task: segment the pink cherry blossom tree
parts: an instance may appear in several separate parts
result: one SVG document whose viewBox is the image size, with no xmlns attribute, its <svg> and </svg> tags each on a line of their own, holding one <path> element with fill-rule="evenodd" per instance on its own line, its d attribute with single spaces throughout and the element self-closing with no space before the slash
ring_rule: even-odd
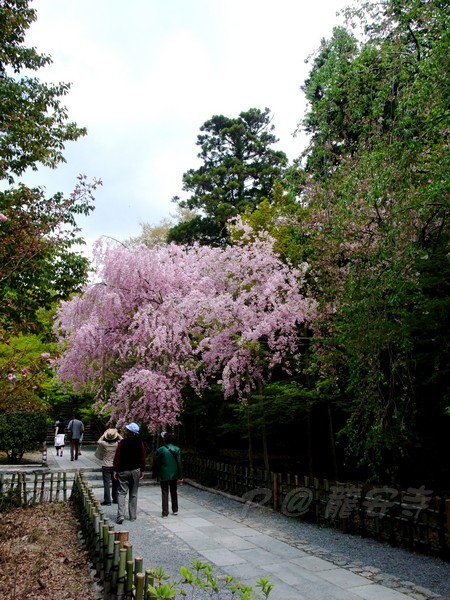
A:
<svg viewBox="0 0 450 600">
<path fill-rule="evenodd" d="M 57 372 L 62 381 L 69 381 L 76 387 L 95 390 L 98 410 L 108 411 L 111 421 L 121 424 L 128 419 L 143 422 L 153 431 L 177 423 L 182 409 L 182 389 L 189 384 L 198 394 L 214 380 L 221 382 L 226 397 L 236 395 L 244 400 L 257 383 L 269 380 L 275 366 L 290 368 L 297 359 L 299 326 L 310 322 L 314 315 L 315 303 L 301 294 L 305 267 L 294 269 L 282 263 L 273 251 L 273 240 L 268 236 L 253 241 L 243 225 L 239 224 L 244 233 L 237 244 L 224 248 L 197 246 L 188 249 L 173 245 L 158 248 L 113 246 L 98 242 L 95 252 L 97 278 L 83 294 L 61 305 L 56 324 L 62 350 Z"/>
</svg>

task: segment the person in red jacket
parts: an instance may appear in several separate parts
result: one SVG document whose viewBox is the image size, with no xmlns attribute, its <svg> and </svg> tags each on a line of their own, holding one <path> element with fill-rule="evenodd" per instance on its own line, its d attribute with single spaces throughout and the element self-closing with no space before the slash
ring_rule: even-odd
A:
<svg viewBox="0 0 450 600">
<path fill-rule="evenodd" d="M 119 443 L 116 450 L 113 462 L 114 474 L 114 478 L 118 480 L 118 504 L 117 523 L 120 524 L 124 522 L 126 509 L 126 497 L 129 493 L 128 504 L 129 520 L 136 520 L 137 516 L 137 501 L 139 482 L 144 476 L 144 472 L 146 461 L 145 446 L 138 436 L 139 432 L 139 426 L 133 422 L 126 425 L 125 430 L 125 437 Z"/>
</svg>

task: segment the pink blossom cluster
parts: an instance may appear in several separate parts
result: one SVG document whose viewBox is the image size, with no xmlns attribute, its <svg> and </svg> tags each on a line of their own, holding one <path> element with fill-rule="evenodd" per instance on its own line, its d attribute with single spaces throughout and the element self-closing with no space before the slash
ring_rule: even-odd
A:
<svg viewBox="0 0 450 600">
<path fill-rule="evenodd" d="M 22 368 L 20 374 L 22 379 L 23 379 L 27 378 L 30 373 L 29 369 L 27 368 Z M 16 373 L 13 372 L 9 372 L 7 375 L 7 379 L 11 382 L 12 382 L 16 381 L 17 377 Z"/>
<path fill-rule="evenodd" d="M 143 422 L 153 431 L 176 423 L 182 409 L 182 389 L 188 384 L 199 393 L 213 381 L 220 381 L 226 398 L 233 395 L 244 399 L 258 383 L 268 381 L 275 366 L 288 369 L 298 356 L 298 326 L 310 323 L 315 314 L 315 302 L 301 294 L 305 268 L 294 269 L 282 263 L 272 250 L 273 240 L 269 238 L 250 241 L 244 236 L 238 244 L 223 249 L 198 246 L 188 249 L 173 245 L 159 248 L 112 246 L 99 241 L 95 250 L 97 281 L 87 288 L 83 295 L 61 305 L 55 326 L 62 351 L 57 367 L 59 379 L 72 382 L 76 389 L 87 388 L 96 391 L 98 408 L 109 412 L 111 421 L 120 425 L 128 419 Z"/>
</svg>

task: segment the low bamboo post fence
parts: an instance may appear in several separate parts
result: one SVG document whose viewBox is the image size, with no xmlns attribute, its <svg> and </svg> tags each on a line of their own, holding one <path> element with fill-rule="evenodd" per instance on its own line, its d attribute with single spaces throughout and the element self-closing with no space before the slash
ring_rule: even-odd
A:
<svg viewBox="0 0 450 600">
<path fill-rule="evenodd" d="M 23 507 L 44 502 L 65 501 L 68 499 L 68 481 L 66 472 L 47 472 L 43 471 L 25 472 L 8 472 L 0 473 L 0 512 L 2 507 L 2 503 L 7 503 L 14 500 L 15 505 Z"/>
<path fill-rule="evenodd" d="M 94 495 L 89 485 L 83 477 L 82 473 L 78 472 L 75 476 L 72 491 L 71 500 L 80 525 L 85 545 L 99 581 L 103 589 L 103 600 L 151 600 L 155 597 L 148 591 L 148 585 L 153 583 L 151 569 L 144 569 L 143 558 L 138 556 L 133 559 L 132 545 L 129 541 L 129 533 L 125 531 L 114 531 L 114 525 L 104 515 L 100 502 Z"/>
</svg>

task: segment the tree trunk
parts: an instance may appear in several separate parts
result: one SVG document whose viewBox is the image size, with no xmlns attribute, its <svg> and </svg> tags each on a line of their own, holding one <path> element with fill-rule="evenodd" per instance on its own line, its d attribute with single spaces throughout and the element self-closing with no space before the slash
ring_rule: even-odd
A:
<svg viewBox="0 0 450 600">
<path fill-rule="evenodd" d="M 332 415 L 330 402 L 327 402 L 327 406 L 328 424 L 330 445 L 333 474 L 335 481 L 339 480 L 338 473 L 338 466 L 336 454 L 335 442 L 333 424 L 332 419 Z"/>
<path fill-rule="evenodd" d="M 314 477 L 313 468 L 313 457 L 312 442 L 311 419 L 311 414 L 309 410 L 307 413 L 307 447 L 308 461 L 308 465 L 309 477 Z"/>
<path fill-rule="evenodd" d="M 265 419 L 264 405 L 262 391 L 262 383 L 260 378 L 258 381 L 258 387 L 259 401 L 261 413 L 262 425 L 262 439 L 263 449 L 264 467 L 266 471 L 270 471 L 269 461 L 266 426 Z"/>
<path fill-rule="evenodd" d="M 253 469 L 253 455 L 252 434 L 252 429 L 250 415 L 250 406 L 248 402 L 247 407 L 247 421 L 248 443 L 248 457 L 249 467 Z"/>
</svg>

